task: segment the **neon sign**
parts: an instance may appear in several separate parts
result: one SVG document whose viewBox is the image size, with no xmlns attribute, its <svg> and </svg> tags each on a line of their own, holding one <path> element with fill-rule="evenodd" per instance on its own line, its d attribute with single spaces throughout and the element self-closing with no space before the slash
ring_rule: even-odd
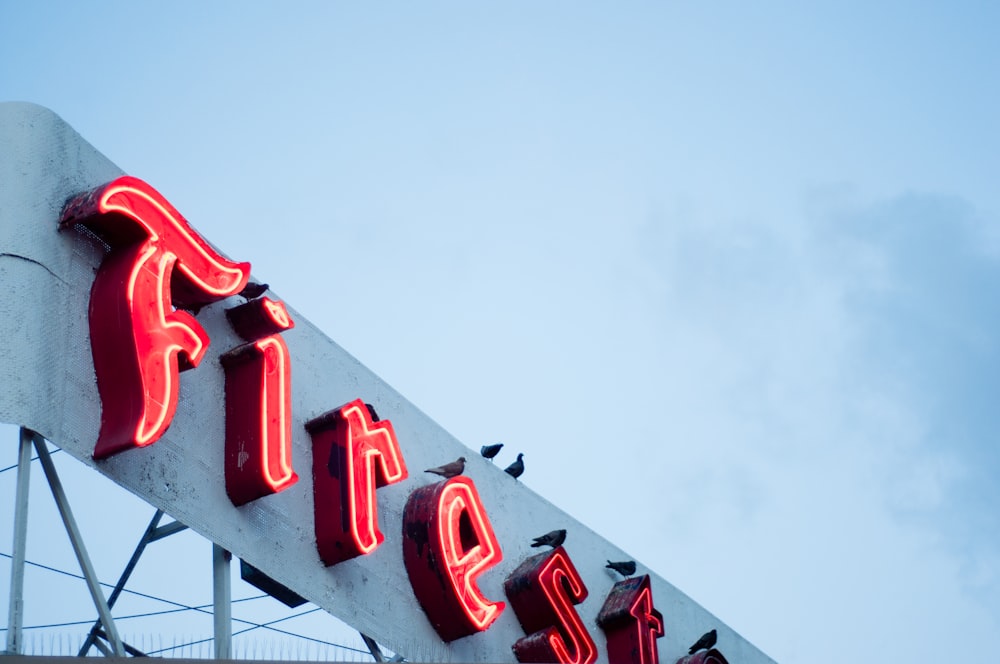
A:
<svg viewBox="0 0 1000 664">
<path fill-rule="evenodd" d="M 597 623 L 606 634 L 609 659 L 614 662 L 630 662 L 634 664 L 658 664 L 658 653 L 655 640 L 665 635 L 662 614 L 654 608 L 649 575 L 644 575 L 617 582 L 609 594 L 597 618 Z"/>
<path fill-rule="evenodd" d="M 305 423 L 313 441 L 313 486 L 316 542 L 323 564 L 332 565 L 373 551 L 386 539 L 378 527 L 376 488 L 405 480 L 408 472 L 390 420 L 377 420 L 373 410 L 360 399 Z"/>
<path fill-rule="evenodd" d="M 416 597 L 442 640 L 450 641 L 487 629 L 499 617 L 505 606 L 504 602 L 487 600 L 476 585 L 477 578 L 503 559 L 500 547 L 474 484 L 468 477 L 458 476 L 412 491 L 404 509 L 404 562 Z"/>
<path fill-rule="evenodd" d="M 288 490 L 298 482 L 292 459 L 293 420 L 291 390 L 294 359 L 283 336 L 296 326 L 284 304 L 246 289 L 251 265 L 219 255 L 156 190 L 137 178 L 123 177 L 70 200 L 61 216 L 61 227 L 85 226 L 110 247 L 91 288 L 89 319 L 92 352 L 101 404 L 101 425 L 92 455 L 98 460 L 158 441 L 171 424 L 179 399 L 179 372 L 199 366 L 211 339 L 194 314 L 205 304 L 235 298 L 224 315 L 243 343 L 219 355 L 225 382 L 225 486 L 232 504 L 239 506 Z M 563 546 L 524 559 L 503 582 L 506 602 L 486 597 L 479 582 L 503 561 L 501 547 L 474 481 L 462 474 L 410 490 L 402 515 L 403 531 L 397 534 L 413 596 L 442 641 L 449 642 L 491 629 L 509 604 L 526 635 L 510 645 L 517 660 L 588 664 L 598 659 L 598 647 L 576 608 L 588 599 L 587 587 Z M 314 532 L 319 565 L 332 566 L 376 552 L 388 539 L 379 526 L 378 489 L 409 479 L 403 452 L 390 419 L 382 419 L 359 397 L 304 423 L 310 442 Z M 606 599 L 596 622 L 605 635 L 609 661 L 658 664 L 657 640 L 664 634 L 663 616 L 655 609 L 649 575 L 618 581 Z M 694 654 L 703 664 L 726 663 L 715 649 Z"/>
<path fill-rule="evenodd" d="M 227 352 L 220 359 L 225 371 L 226 414 L 225 455 L 226 489 L 234 505 L 241 505 L 261 497 L 281 491 L 297 481 L 298 477 L 292 468 L 291 449 L 291 362 L 287 345 L 278 334 L 295 326 L 283 304 L 264 297 L 228 310 L 226 315 L 234 329 L 249 343 Z"/>
<path fill-rule="evenodd" d="M 156 190 L 137 178 L 123 177 L 75 198 L 66 205 L 60 221 L 62 228 L 82 224 L 106 241 L 111 250 L 99 269 L 91 291 L 90 324 L 93 357 L 102 407 L 101 427 L 93 456 L 99 460 L 130 448 L 152 444 L 167 430 L 177 408 L 179 370 L 198 366 L 210 341 L 206 332 L 190 313 L 173 307 L 196 307 L 236 294 L 244 287 L 250 275 L 249 263 L 234 263 L 215 252 Z"/>
<path fill-rule="evenodd" d="M 505 592 L 527 636 L 517 641 L 512 648 L 519 662 L 558 662 L 564 664 L 589 664 L 597 660 L 596 646 L 573 607 L 586 599 L 588 592 L 578 572 L 563 547 L 559 546 L 551 551 L 531 556 L 519 565 L 504 583 Z"/>
</svg>

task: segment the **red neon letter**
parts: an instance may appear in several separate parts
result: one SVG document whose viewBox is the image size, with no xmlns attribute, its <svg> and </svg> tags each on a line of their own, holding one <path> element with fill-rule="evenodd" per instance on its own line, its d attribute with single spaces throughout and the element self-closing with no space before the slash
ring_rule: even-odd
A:
<svg viewBox="0 0 1000 664">
<path fill-rule="evenodd" d="M 122 177 L 69 201 L 60 220 L 63 228 L 83 223 L 112 247 L 96 277 L 91 291 L 90 324 L 94 362 L 102 405 L 102 423 L 93 457 L 100 459 L 132 447 L 144 446 L 155 442 L 169 426 L 177 407 L 179 371 L 199 364 L 209 342 L 208 336 L 190 313 L 174 310 L 174 305 L 194 307 L 238 293 L 248 281 L 250 264 L 235 263 L 221 256 L 190 228 L 186 220 L 154 189 L 137 178 Z"/>
<path fill-rule="evenodd" d="M 402 481 L 409 475 L 390 420 L 376 420 L 371 409 L 359 399 L 338 409 L 326 413 L 306 423 L 313 442 L 314 517 L 317 545 L 321 559 L 328 566 L 371 552 L 385 540 L 378 527 L 376 488 Z"/>
<path fill-rule="evenodd" d="M 549 552 L 538 554 L 527 559 L 509 576 L 504 585 L 505 592 L 527 636 L 517 641 L 512 648 L 519 662 L 559 662 L 565 664 L 589 664 L 597 660 L 596 646 L 573 607 L 587 597 L 588 591 L 564 548 L 560 546 Z"/>
<path fill-rule="evenodd" d="M 487 629 L 499 616 L 506 605 L 502 602 L 493 602 L 484 597 L 476 583 L 479 576 L 503 560 L 500 547 L 474 484 L 468 477 L 458 476 L 445 481 L 422 487 L 412 492 L 404 509 L 404 562 L 416 597 L 440 637 L 447 642 Z"/>
<path fill-rule="evenodd" d="M 227 310 L 227 316 L 236 331 L 245 339 L 254 342 L 236 348 L 221 357 L 226 377 L 226 431 L 225 454 L 226 488 L 233 505 L 241 505 L 261 497 L 282 491 L 299 479 L 292 469 L 291 448 L 291 393 L 290 359 L 287 347 L 278 333 L 295 326 L 283 304 L 264 297 Z"/>
<path fill-rule="evenodd" d="M 610 662 L 629 662 L 633 664 L 658 664 L 657 639 L 664 635 L 663 615 L 654 608 L 649 575 L 625 579 L 615 584 L 608 596 L 597 618 L 598 624 L 606 634 L 608 657 Z"/>
</svg>

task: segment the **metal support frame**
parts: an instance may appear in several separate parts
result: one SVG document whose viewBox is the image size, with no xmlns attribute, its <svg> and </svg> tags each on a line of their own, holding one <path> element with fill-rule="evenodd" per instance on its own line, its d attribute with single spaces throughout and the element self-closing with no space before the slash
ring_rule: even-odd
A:
<svg viewBox="0 0 1000 664">
<path fill-rule="evenodd" d="M 22 655 L 23 647 L 22 629 L 23 625 L 23 589 L 26 545 L 32 438 L 31 433 L 26 429 L 20 428 L 20 442 L 17 471 L 11 575 L 6 653 L 14 655 Z"/>
<path fill-rule="evenodd" d="M 35 432 L 29 432 L 32 439 L 44 472 L 78 561 L 84 576 L 93 601 L 97 610 L 111 649 L 111 654 L 117 657 L 125 657 L 125 651 L 98 580 L 59 478 L 52 461 L 44 438 Z"/>
<path fill-rule="evenodd" d="M 384 662 L 386 661 L 377 642 L 367 635 L 362 632 L 359 632 L 365 644 L 368 648 L 375 662 Z"/>
<path fill-rule="evenodd" d="M 230 563 L 232 557 L 231 553 L 213 542 L 212 554 L 213 570 L 213 601 L 214 623 L 214 655 L 216 659 L 230 659 L 232 650 L 231 582 Z"/>
<path fill-rule="evenodd" d="M 402 655 L 396 654 L 390 659 L 385 659 L 385 656 L 377 642 L 367 635 L 362 632 L 359 632 L 364 642 L 368 648 L 375 662 L 402 662 L 406 660 Z"/>
<path fill-rule="evenodd" d="M 105 640 L 98 640 L 94 642 L 94 646 L 106 657 L 111 657 L 115 655 L 110 649 L 106 643 L 106 637 Z"/>
<path fill-rule="evenodd" d="M 31 458 L 31 447 L 35 449 L 99 616 L 92 626 L 77 656 L 84 657 L 95 647 L 106 657 L 145 656 L 142 652 L 121 640 L 110 611 L 119 597 L 148 544 L 186 529 L 185 525 L 176 521 L 160 526 L 164 511 L 157 509 L 124 569 L 110 595 L 105 599 L 44 438 L 40 434 L 23 427 L 20 431 L 20 443 L 18 460 L 11 576 L 7 638 L 5 655 L 21 655 L 23 650 L 23 588 L 26 547 Z M 212 556 L 213 574 L 214 642 L 215 659 L 230 659 L 232 655 L 232 624 L 231 553 L 213 542 Z M 377 642 L 366 634 L 360 633 L 375 662 L 387 662 Z M 403 661 L 400 656 L 387 661 Z"/>
<path fill-rule="evenodd" d="M 176 521 L 160 526 L 164 511 L 157 509 L 107 600 L 101 587 L 44 438 L 28 428 L 21 427 L 16 487 L 10 594 L 5 655 L 21 655 L 23 650 L 23 593 L 30 481 L 31 452 L 34 447 L 99 616 L 92 626 L 78 654 L 82 658 L 94 647 L 107 657 L 144 656 L 142 652 L 122 641 L 110 611 L 124 589 L 147 545 L 186 529 L 186 525 Z M 213 543 L 213 578 L 215 625 L 215 654 L 218 659 L 230 659 L 232 650 L 230 553 Z"/>
<path fill-rule="evenodd" d="M 109 608 L 115 604 L 148 544 L 186 529 L 185 525 L 177 521 L 161 526 L 157 526 L 165 512 L 157 509 L 148 526 L 138 543 L 132 555 L 119 578 L 107 601 Z M 108 639 L 107 635 L 102 628 L 102 622 L 99 618 L 93 625 L 78 654 L 79 657 L 84 657 L 93 646 L 100 648 L 98 639 Z M 134 654 L 134 648 L 123 642 L 123 646 L 130 654 Z"/>
</svg>

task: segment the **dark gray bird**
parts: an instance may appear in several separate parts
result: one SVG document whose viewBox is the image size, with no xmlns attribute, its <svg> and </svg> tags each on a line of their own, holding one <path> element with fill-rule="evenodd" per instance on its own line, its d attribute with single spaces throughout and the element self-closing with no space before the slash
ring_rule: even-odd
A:
<svg viewBox="0 0 1000 664">
<path fill-rule="evenodd" d="M 541 536 L 535 537 L 531 546 L 534 547 L 549 546 L 554 548 L 563 544 L 566 538 L 567 531 L 564 529 L 557 529 L 549 532 Z"/>
<path fill-rule="evenodd" d="M 699 650 L 713 648 L 717 641 L 717 633 L 715 629 L 713 629 L 703 635 L 690 647 L 689 654 L 693 654 Z"/>
<path fill-rule="evenodd" d="M 635 561 L 627 561 L 613 562 L 608 559 L 606 567 L 615 571 L 622 575 L 624 577 L 628 577 L 636 573 L 636 565 Z"/>
<path fill-rule="evenodd" d="M 522 475 L 524 470 L 523 454 L 518 452 L 517 459 L 506 468 L 505 467 L 505 472 L 516 479 Z"/>
<path fill-rule="evenodd" d="M 490 445 L 485 445 L 481 447 L 481 454 L 484 458 L 492 460 L 499 452 L 503 446 L 502 442 Z"/>
<path fill-rule="evenodd" d="M 265 283 L 261 284 L 252 282 L 248 282 L 244 289 L 238 294 L 250 301 L 261 296 L 269 289 L 269 285 Z"/>
<path fill-rule="evenodd" d="M 435 474 L 447 478 L 454 477 L 463 474 L 466 460 L 465 457 L 460 457 L 456 460 L 438 467 L 428 469 L 424 472 Z"/>
</svg>

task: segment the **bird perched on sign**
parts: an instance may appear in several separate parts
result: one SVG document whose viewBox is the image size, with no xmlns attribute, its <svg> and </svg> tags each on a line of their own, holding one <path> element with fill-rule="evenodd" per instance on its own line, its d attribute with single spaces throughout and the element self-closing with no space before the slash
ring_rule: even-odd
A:
<svg viewBox="0 0 1000 664">
<path fill-rule="evenodd" d="M 523 454 L 518 452 L 517 459 L 506 468 L 505 467 L 505 472 L 516 479 L 522 475 L 524 470 Z"/>
<path fill-rule="evenodd" d="M 504 445 L 501 443 L 495 443 L 497 444 L 485 445 L 481 447 L 481 454 L 484 458 L 492 460 L 499 452 Z"/>
<path fill-rule="evenodd" d="M 557 529 L 549 532 L 543 535 L 534 538 L 531 547 L 549 546 L 554 548 L 563 544 L 566 538 L 567 531 L 564 529 Z"/>
<path fill-rule="evenodd" d="M 269 289 L 269 285 L 265 283 L 261 284 L 253 282 L 248 282 L 244 289 L 238 294 L 249 301 L 257 298 L 261 296 Z"/>
<path fill-rule="evenodd" d="M 613 562 L 608 559 L 606 567 L 615 571 L 622 575 L 624 577 L 628 577 L 636 573 L 636 565 L 635 561 L 627 561 Z"/>
<path fill-rule="evenodd" d="M 445 478 L 450 478 L 463 474 L 466 460 L 465 457 L 460 457 L 456 460 L 438 467 L 428 469 L 424 472 L 435 474 Z"/>
<path fill-rule="evenodd" d="M 717 641 L 717 633 L 715 629 L 713 629 L 701 636 L 689 649 L 689 654 L 693 654 L 699 650 L 713 648 Z"/>
</svg>

